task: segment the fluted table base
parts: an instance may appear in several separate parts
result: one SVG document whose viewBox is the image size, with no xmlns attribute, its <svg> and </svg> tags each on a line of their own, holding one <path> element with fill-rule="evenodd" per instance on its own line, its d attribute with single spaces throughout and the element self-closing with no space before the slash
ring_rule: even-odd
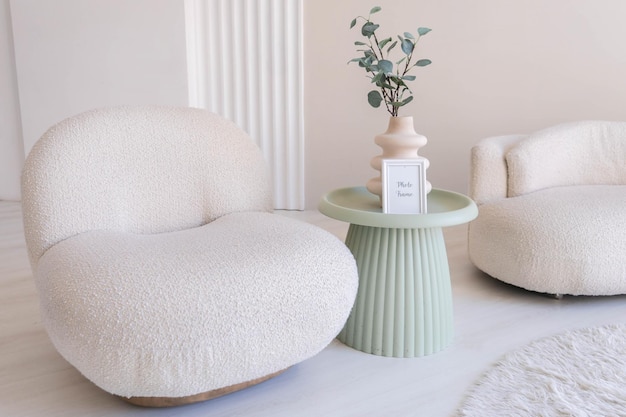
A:
<svg viewBox="0 0 626 417">
<path fill-rule="evenodd" d="M 453 311 L 449 267 L 442 229 L 438 227 L 409 229 L 375 227 L 351 224 L 346 239 L 346 244 L 355 256 L 359 273 L 359 288 L 354 307 L 344 328 L 337 338 L 345 344 L 363 352 L 390 357 L 418 357 L 441 351 L 451 343 L 453 335 Z"/>
</svg>

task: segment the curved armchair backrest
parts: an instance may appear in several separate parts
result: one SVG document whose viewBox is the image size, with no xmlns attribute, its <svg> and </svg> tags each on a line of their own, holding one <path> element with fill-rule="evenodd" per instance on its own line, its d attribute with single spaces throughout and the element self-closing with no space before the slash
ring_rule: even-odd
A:
<svg viewBox="0 0 626 417">
<path fill-rule="evenodd" d="M 33 266 L 42 254 L 55 243 L 77 234 L 96 229 L 120 230 L 138 233 L 157 233 L 174 231 L 202 225 L 230 212 L 251 211 L 272 211 L 272 199 L 267 167 L 259 149 L 242 130 L 228 120 L 204 110 L 153 106 L 149 107 L 117 107 L 94 110 L 69 118 L 50 128 L 34 146 L 25 163 L 22 178 L 24 224 L 28 249 Z"/>
<path fill-rule="evenodd" d="M 585 121 L 558 125 L 538 132 L 521 141 L 507 153 L 506 158 L 508 169 L 508 196 L 512 197 L 547 188 L 558 186 L 606 184 L 626 184 L 626 122 Z"/>
<path fill-rule="evenodd" d="M 481 140 L 472 149 L 471 158 L 470 196 L 479 204 L 509 197 L 513 197 L 547 188 L 559 186 L 605 184 L 611 185 L 626 184 L 626 122 L 584 121 L 563 124 L 542 130 L 530 135 L 513 135 L 492 137 Z"/>
</svg>

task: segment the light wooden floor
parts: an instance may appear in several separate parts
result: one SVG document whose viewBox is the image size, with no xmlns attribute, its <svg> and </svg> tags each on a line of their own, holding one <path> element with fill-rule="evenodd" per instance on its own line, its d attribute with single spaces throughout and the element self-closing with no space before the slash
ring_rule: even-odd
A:
<svg viewBox="0 0 626 417">
<path fill-rule="evenodd" d="M 0 416 L 14 417 L 157 416 L 316 416 L 394 417 L 413 416 L 437 417 L 452 416 L 469 386 L 504 353 L 537 338 L 558 333 L 567 329 L 621 322 L 626 318 L 626 297 L 586 298 L 567 297 L 560 301 L 507 286 L 483 275 L 470 264 L 466 255 L 465 226 L 458 226 L 446 230 L 455 306 L 455 339 L 452 346 L 442 352 L 424 358 L 410 359 L 383 358 L 358 352 L 336 341 L 317 356 L 296 366 L 274 379 L 250 389 L 204 403 L 173 409 L 142 409 L 127 404 L 103 392 L 88 382 L 55 352 L 41 325 L 36 294 L 24 246 L 19 203 L 0 202 Z M 348 226 L 314 212 L 283 213 L 317 224 L 340 237 L 345 235 Z"/>
</svg>

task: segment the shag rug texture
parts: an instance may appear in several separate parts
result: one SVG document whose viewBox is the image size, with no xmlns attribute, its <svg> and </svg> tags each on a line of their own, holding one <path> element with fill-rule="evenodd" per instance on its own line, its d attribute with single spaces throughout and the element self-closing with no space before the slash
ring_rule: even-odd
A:
<svg viewBox="0 0 626 417">
<path fill-rule="evenodd" d="M 485 374 L 469 392 L 457 415 L 462 417 L 551 416 L 626 416 L 626 323 L 570 331 L 563 334 L 538 340 L 525 347 L 507 354 L 490 370 Z"/>
</svg>

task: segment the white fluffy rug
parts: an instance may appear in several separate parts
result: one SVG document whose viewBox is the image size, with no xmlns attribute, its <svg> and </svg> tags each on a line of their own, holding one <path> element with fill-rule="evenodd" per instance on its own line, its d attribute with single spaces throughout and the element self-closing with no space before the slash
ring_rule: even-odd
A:
<svg viewBox="0 0 626 417">
<path fill-rule="evenodd" d="M 535 341 L 523 348 L 505 355 L 495 366 L 484 375 L 470 391 L 457 415 L 466 417 L 545 416 L 626 416 L 626 325 L 611 325 L 602 327 L 577 330 Z"/>
</svg>

